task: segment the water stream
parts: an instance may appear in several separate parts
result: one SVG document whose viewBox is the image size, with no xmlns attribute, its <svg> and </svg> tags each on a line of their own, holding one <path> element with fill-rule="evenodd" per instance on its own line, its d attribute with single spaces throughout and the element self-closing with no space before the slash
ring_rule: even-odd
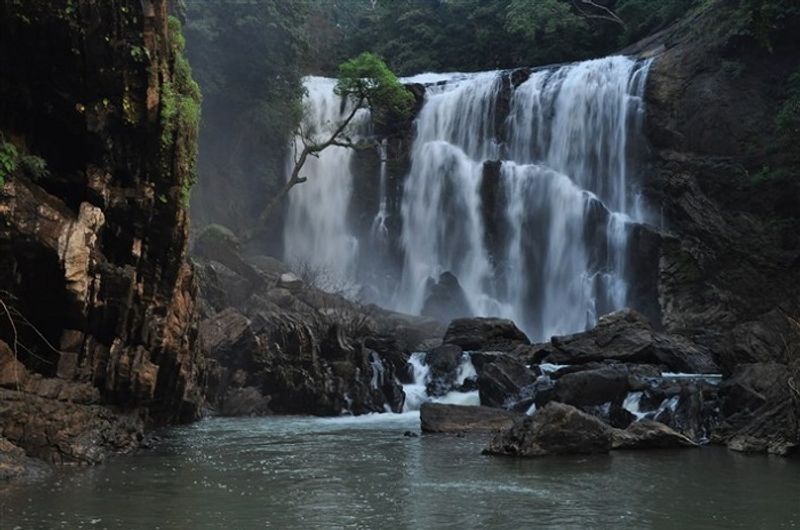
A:
<svg viewBox="0 0 800 530">
<path fill-rule="evenodd" d="M 683 529 L 796 528 L 800 523 L 800 462 L 791 459 L 735 454 L 719 447 L 673 451 L 616 452 L 609 455 L 518 460 L 480 455 L 486 438 L 439 435 L 403 436 L 405 430 L 418 431 L 418 412 L 360 417 L 314 418 L 211 419 L 165 432 L 156 448 L 91 469 L 63 470 L 46 482 L 0 487 L 0 528 L 248 529 L 389 528 L 517 529 L 522 528 L 679 528 Z"/>
</svg>

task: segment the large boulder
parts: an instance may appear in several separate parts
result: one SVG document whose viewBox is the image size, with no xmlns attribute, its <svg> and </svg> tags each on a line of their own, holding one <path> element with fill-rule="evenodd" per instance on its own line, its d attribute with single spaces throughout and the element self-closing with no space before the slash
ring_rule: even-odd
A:
<svg viewBox="0 0 800 530">
<path fill-rule="evenodd" d="M 530 345 L 528 337 L 510 320 L 505 319 L 477 317 L 479 318 L 464 318 L 453 320 L 448 327 L 443 340 L 445 343 L 457 345 L 466 351 L 513 351 L 518 345 Z"/>
<path fill-rule="evenodd" d="M 644 419 L 633 423 L 624 430 L 614 429 L 612 437 L 612 449 L 640 449 L 663 448 L 697 447 L 696 443 L 684 435 L 659 422 Z"/>
<path fill-rule="evenodd" d="M 553 402 L 536 411 L 533 415 L 515 423 L 513 427 L 495 436 L 484 451 L 485 454 L 522 456 L 530 457 L 557 454 L 580 454 L 607 453 L 612 447 L 612 429 L 600 420 L 569 405 Z"/>
<path fill-rule="evenodd" d="M 505 430 L 511 428 L 516 420 L 521 419 L 521 414 L 500 409 L 481 406 L 466 406 L 431 403 L 424 403 L 420 408 L 421 428 L 422 432 L 433 433 L 491 432 Z"/>
<path fill-rule="evenodd" d="M 420 314 L 433 318 L 441 322 L 446 323 L 456 318 L 469 317 L 473 315 L 464 291 L 455 275 L 448 271 L 441 274 L 437 282 L 429 281 L 427 288 L 427 296 Z"/>
<path fill-rule="evenodd" d="M 493 355 L 491 361 L 479 363 L 478 372 L 478 387 L 481 405 L 492 407 L 499 407 L 511 409 L 528 408 L 533 401 L 532 386 L 536 380 L 536 374 L 519 361 L 510 355 L 504 354 Z"/>
<path fill-rule="evenodd" d="M 553 399 L 560 402 L 580 407 L 602 405 L 606 403 L 617 403 L 622 401 L 630 389 L 628 371 L 624 365 L 614 365 L 596 369 L 573 372 L 562 376 L 556 381 Z"/>
<path fill-rule="evenodd" d="M 719 369 L 710 353 L 680 336 L 654 331 L 648 320 L 637 312 L 629 309 L 624 309 L 601 317 L 596 327 L 588 331 L 566 336 L 556 336 L 550 340 L 555 351 L 547 349 L 542 350 L 542 361 L 558 364 L 579 364 L 607 360 L 612 360 L 631 363 L 659 364 L 674 372 L 703 373 L 718 373 Z"/>
</svg>

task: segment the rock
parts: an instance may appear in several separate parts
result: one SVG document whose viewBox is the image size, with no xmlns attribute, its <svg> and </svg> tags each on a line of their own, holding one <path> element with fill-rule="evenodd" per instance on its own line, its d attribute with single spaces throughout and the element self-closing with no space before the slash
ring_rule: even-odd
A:
<svg viewBox="0 0 800 530">
<path fill-rule="evenodd" d="M 152 426 L 198 419 L 204 405 L 202 390 L 205 362 L 197 340 L 198 312 L 194 271 L 188 259 L 189 215 L 185 197 L 194 179 L 193 154 L 197 131 L 160 120 L 167 88 L 175 86 L 176 58 L 163 0 L 130 4 L 125 10 L 104 2 L 81 6 L 80 22 L 53 11 L 41 2 L 26 2 L 4 8 L 0 52 L 4 75 L 0 101 L 18 100 L 0 114 L 0 128 L 24 155 L 36 155 L 47 168 L 47 178 L 35 178 L 21 170 L 5 176 L 0 198 L 0 290 L 17 322 L 20 345 L 18 359 L 32 375 L 39 375 L 33 394 L 63 396 L 41 399 L 49 404 L 38 412 L 58 411 L 67 395 L 93 401 L 91 394 L 68 383 L 90 385 L 123 415 L 144 413 Z M 36 451 L 79 460 L 95 460 L 94 450 L 56 446 L 69 435 L 50 430 L 42 440 L 35 439 Z M 100 45 L 88 27 L 104 27 L 105 36 L 120 47 Z M 77 430 L 79 420 L 35 419 L 31 428 L 43 421 Z M 141 61 L 131 60 L 130 48 L 142 49 Z M 7 53 L 11 40 L 26 53 Z M 32 455 L 27 437 L 17 443 Z M 41 48 L 41 35 L 48 35 L 48 46 Z M 44 84 L 35 82 L 44 75 L 50 80 Z"/>
<path fill-rule="evenodd" d="M 526 366 L 509 355 L 502 354 L 494 356 L 492 362 L 483 362 L 478 372 L 478 387 L 481 405 L 492 407 L 498 407 L 510 409 L 528 408 L 533 401 L 533 385 L 536 380 L 535 374 Z"/>
<path fill-rule="evenodd" d="M 751 363 L 738 366 L 730 378 L 722 382 L 719 391 L 721 403 L 721 421 L 714 435 L 715 440 L 726 443 L 730 449 L 748 452 L 767 452 L 786 456 L 793 453 L 800 447 L 800 423 L 797 412 L 797 402 L 800 398 L 790 378 L 788 366 L 778 363 Z"/>
<path fill-rule="evenodd" d="M 456 318 L 469 317 L 473 315 L 465 294 L 456 276 L 447 271 L 440 275 L 437 282 L 430 281 L 426 289 L 427 295 L 420 315 L 436 319 L 441 322 L 446 323 Z"/>
<path fill-rule="evenodd" d="M 252 387 L 246 387 L 244 388 L 232 388 L 227 391 L 222 402 L 222 405 L 219 411 L 219 416 L 260 416 L 269 415 L 271 412 L 269 408 L 269 397 L 263 396 L 259 389 Z"/>
<path fill-rule="evenodd" d="M 97 405 L 85 405 L 45 398 L 12 390 L 0 390 L 0 415 L 1 435 L 12 443 L 23 448 L 28 455 L 55 464 L 69 463 L 86 464 L 96 464 L 104 461 L 113 454 L 128 452 L 136 448 L 143 437 L 144 424 L 136 414 L 120 414 L 106 407 Z"/>
<path fill-rule="evenodd" d="M 423 433 L 491 432 L 508 429 L 523 415 L 499 409 L 481 406 L 469 406 L 428 403 L 424 403 L 420 408 L 421 428 Z"/>
<path fill-rule="evenodd" d="M 625 430 L 615 429 L 613 433 L 612 449 L 641 449 L 664 448 L 697 447 L 697 444 L 687 437 L 675 431 L 662 423 L 650 420 L 640 420 L 629 425 Z"/>
<path fill-rule="evenodd" d="M 292 272 L 288 272 L 281 275 L 278 283 L 278 287 L 287 289 L 291 292 L 295 292 L 303 288 L 303 283 L 301 279 Z"/>
<path fill-rule="evenodd" d="M 7 481 L 13 479 L 28 478 L 40 478 L 50 472 L 50 468 L 41 461 L 28 457 L 23 449 L 13 444 L 5 438 L 0 437 L 0 481 Z"/>
<path fill-rule="evenodd" d="M 608 453 L 612 446 L 612 429 L 600 420 L 569 405 L 551 402 L 530 416 L 518 421 L 509 429 L 496 435 L 484 451 L 485 454 L 522 456 L 530 457 L 558 454 L 579 454 Z"/>
<path fill-rule="evenodd" d="M 587 370 L 569 373 L 558 378 L 554 390 L 553 399 L 560 402 L 580 407 L 622 402 L 629 390 L 629 373 L 624 365 L 617 365 L 591 370 Z"/>
<path fill-rule="evenodd" d="M 551 343 L 555 351 L 547 352 L 542 360 L 553 364 L 576 364 L 608 360 L 612 360 L 630 363 L 659 364 L 665 365 L 669 371 L 695 373 L 719 373 L 719 369 L 710 354 L 684 338 L 679 336 L 656 332 L 644 317 L 632 310 L 627 309 L 601 316 L 596 327 L 588 331 L 566 336 L 553 337 Z"/>
<path fill-rule="evenodd" d="M 527 345 L 531 343 L 526 335 L 510 320 L 504 319 L 479 317 L 481 318 L 465 318 L 453 320 L 448 327 L 443 340 L 446 343 L 459 346 L 465 351 L 511 351 L 520 345 Z"/>
<path fill-rule="evenodd" d="M 425 363 L 430 369 L 429 375 L 430 381 L 427 385 L 427 391 L 430 396 L 442 396 L 452 389 L 456 379 L 458 368 L 462 360 L 463 352 L 461 348 L 457 346 L 449 344 L 445 344 L 432 349 L 426 354 Z"/>
</svg>

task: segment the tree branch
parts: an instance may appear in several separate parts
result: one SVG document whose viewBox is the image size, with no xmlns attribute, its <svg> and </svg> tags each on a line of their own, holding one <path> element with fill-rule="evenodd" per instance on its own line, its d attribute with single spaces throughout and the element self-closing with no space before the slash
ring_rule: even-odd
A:
<svg viewBox="0 0 800 530">
<path fill-rule="evenodd" d="M 250 241 L 263 230 L 263 226 L 269 219 L 276 207 L 294 186 L 306 182 L 308 178 L 300 176 L 300 172 L 305 164 L 309 156 L 318 157 L 320 152 L 331 146 L 338 146 L 359 149 L 356 145 L 348 140 L 344 141 L 338 139 L 345 130 L 360 109 L 366 98 L 361 95 L 357 102 L 346 117 L 326 140 L 320 143 L 308 143 L 301 126 L 298 127 L 299 136 L 304 146 L 296 160 L 289 178 L 267 204 L 257 219 L 255 228 L 245 233 L 241 241 L 245 243 Z"/>
<path fill-rule="evenodd" d="M 573 4 L 580 14 L 586 18 L 610 21 L 618 24 L 625 28 L 626 26 L 625 22 L 613 11 L 608 7 L 598 4 L 591 0 L 573 0 Z M 599 14 L 589 13 L 585 11 L 580 7 L 579 2 L 585 5 L 598 10 L 606 14 Z"/>
</svg>

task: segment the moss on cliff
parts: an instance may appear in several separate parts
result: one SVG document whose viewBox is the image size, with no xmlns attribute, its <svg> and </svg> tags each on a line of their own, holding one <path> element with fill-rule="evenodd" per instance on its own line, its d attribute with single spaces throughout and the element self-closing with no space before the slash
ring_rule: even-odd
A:
<svg viewBox="0 0 800 530">
<path fill-rule="evenodd" d="M 168 31 L 172 72 L 172 77 L 163 83 L 161 97 L 161 141 L 163 150 L 174 158 L 174 162 L 186 176 L 181 185 L 181 199 L 185 207 L 188 205 L 191 188 L 196 179 L 197 140 L 200 122 L 201 94 L 199 86 L 193 78 L 190 66 L 184 54 L 185 42 L 182 34 L 180 21 L 171 15 L 168 22 Z"/>
</svg>

